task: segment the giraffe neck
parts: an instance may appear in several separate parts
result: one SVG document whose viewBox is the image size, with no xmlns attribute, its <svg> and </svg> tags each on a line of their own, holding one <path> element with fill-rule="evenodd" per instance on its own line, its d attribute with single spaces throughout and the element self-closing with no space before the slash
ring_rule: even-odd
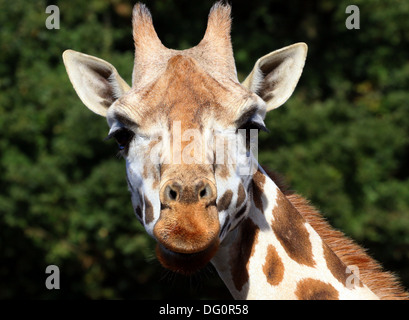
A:
<svg viewBox="0 0 409 320">
<path fill-rule="evenodd" d="M 212 263 L 235 299 L 379 299 L 353 272 L 355 270 L 346 266 L 325 243 L 318 234 L 296 209 L 275 184 L 260 167 L 254 176 L 251 188 L 252 196 L 251 205 L 248 217 L 235 228 L 222 243 L 217 255 L 212 259 Z"/>
</svg>

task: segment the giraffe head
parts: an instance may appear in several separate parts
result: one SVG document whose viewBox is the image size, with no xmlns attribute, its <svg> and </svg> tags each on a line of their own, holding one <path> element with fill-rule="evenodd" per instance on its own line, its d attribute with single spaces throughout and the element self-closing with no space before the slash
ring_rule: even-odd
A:
<svg viewBox="0 0 409 320">
<path fill-rule="evenodd" d="M 265 129 L 263 121 L 266 112 L 282 105 L 291 95 L 301 74 L 306 56 L 306 44 L 300 43 L 273 52 L 259 59 L 243 83 L 238 82 L 230 38 L 231 19 L 230 6 L 216 3 L 210 11 L 207 28 L 203 38 L 197 46 L 181 51 L 166 48 L 159 39 L 154 29 L 150 12 L 143 4 L 136 4 L 133 11 L 133 32 L 135 47 L 135 56 L 131 88 L 120 76 L 112 65 L 98 58 L 70 50 L 64 51 L 63 58 L 70 79 L 80 99 L 90 110 L 106 118 L 110 128 L 108 138 L 115 138 L 126 163 L 126 175 L 135 214 L 150 235 L 157 240 L 156 255 L 163 266 L 177 272 L 189 274 L 199 269 L 209 262 L 225 237 L 246 215 L 250 207 L 252 168 L 258 168 L 253 148 L 257 139 L 258 130 Z"/>
</svg>

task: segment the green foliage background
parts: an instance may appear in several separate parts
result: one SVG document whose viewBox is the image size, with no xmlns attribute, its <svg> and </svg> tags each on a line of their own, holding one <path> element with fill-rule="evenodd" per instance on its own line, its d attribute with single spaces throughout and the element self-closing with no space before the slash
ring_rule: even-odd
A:
<svg viewBox="0 0 409 320">
<path fill-rule="evenodd" d="M 132 0 L 49 1 L 0 0 L 0 298 L 25 298 L 48 299 L 71 298 L 150 299 L 173 298 L 231 298 L 211 267 L 195 277 L 185 278 L 167 273 L 154 258 L 154 244 L 134 217 L 126 185 L 123 161 L 115 157 L 116 145 L 102 141 L 107 133 L 106 121 L 85 109 L 68 80 L 60 54 L 68 48 L 100 57 L 114 64 L 122 76 L 130 83 L 133 58 L 133 47 L 131 31 Z M 409 2 L 396 0 L 320 0 L 254 1 L 233 1 L 233 25 L 232 36 L 239 76 L 243 80 L 259 56 L 295 42 L 304 41 L 310 46 L 304 73 L 295 92 L 286 105 L 268 114 L 266 122 L 271 134 L 261 133 L 259 160 L 286 177 L 292 188 L 310 199 L 333 225 L 355 239 L 388 269 L 397 273 L 408 288 L 409 279 Z M 152 12 L 157 31 L 165 46 L 182 49 L 198 44 L 204 32 L 208 11 L 214 1 L 145 1 Z M 45 267 L 51 263 L 59 266 L 61 273 L 61 290 L 45 289 Z M 352 3 L 360 8 L 360 30 L 349 30 L 345 27 L 346 7 Z M 45 8 L 52 4 L 59 6 L 61 17 L 60 30 L 47 30 Z"/>
</svg>

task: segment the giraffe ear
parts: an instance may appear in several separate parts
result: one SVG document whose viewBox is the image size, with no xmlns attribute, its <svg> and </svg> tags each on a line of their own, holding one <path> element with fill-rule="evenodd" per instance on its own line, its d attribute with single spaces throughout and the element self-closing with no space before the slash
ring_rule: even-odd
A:
<svg viewBox="0 0 409 320">
<path fill-rule="evenodd" d="M 267 111 L 277 108 L 286 102 L 293 92 L 297 84 L 302 72 L 307 54 L 307 45 L 304 43 L 297 43 L 272 52 L 258 59 L 252 71 L 242 83 L 246 88 L 260 96 L 267 103 Z"/>
<path fill-rule="evenodd" d="M 119 75 L 116 69 L 109 63 L 101 59 L 95 57 L 71 50 L 66 50 L 63 54 L 63 60 L 70 80 L 81 101 L 93 112 L 105 117 L 108 109 L 111 105 L 115 101 L 130 89 L 128 85 Z"/>
</svg>

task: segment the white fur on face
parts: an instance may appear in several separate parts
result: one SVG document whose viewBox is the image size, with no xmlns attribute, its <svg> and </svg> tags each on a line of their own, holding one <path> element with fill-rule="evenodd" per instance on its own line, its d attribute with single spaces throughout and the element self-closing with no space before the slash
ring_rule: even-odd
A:
<svg viewBox="0 0 409 320">
<path fill-rule="evenodd" d="M 214 175 L 217 191 L 217 204 L 226 192 L 232 193 L 228 205 L 219 211 L 219 222 L 221 227 L 220 242 L 247 214 L 248 208 L 246 204 L 249 197 L 248 192 L 254 167 L 257 170 L 257 161 L 251 152 L 246 151 L 246 138 L 233 126 L 226 128 L 214 121 L 207 121 L 213 128 L 203 128 L 199 135 L 191 135 L 192 139 L 198 136 L 203 140 L 199 143 L 202 154 L 193 158 L 214 165 L 215 170 Z M 174 132 L 169 132 L 168 128 L 157 126 L 147 132 L 137 133 L 129 145 L 127 154 L 125 157 L 128 182 L 134 211 L 142 216 L 139 219 L 149 234 L 153 237 L 153 229 L 160 216 L 161 205 L 160 200 L 160 192 L 161 180 L 160 166 L 164 163 L 172 163 L 169 157 L 173 157 L 171 144 L 175 140 Z M 112 129 L 119 124 L 113 122 Z M 240 205 L 236 206 L 239 199 L 240 192 Z M 194 144 L 189 142 L 188 147 Z M 184 137 L 182 132 L 180 139 Z M 236 218 L 238 212 L 240 217 Z"/>
</svg>

